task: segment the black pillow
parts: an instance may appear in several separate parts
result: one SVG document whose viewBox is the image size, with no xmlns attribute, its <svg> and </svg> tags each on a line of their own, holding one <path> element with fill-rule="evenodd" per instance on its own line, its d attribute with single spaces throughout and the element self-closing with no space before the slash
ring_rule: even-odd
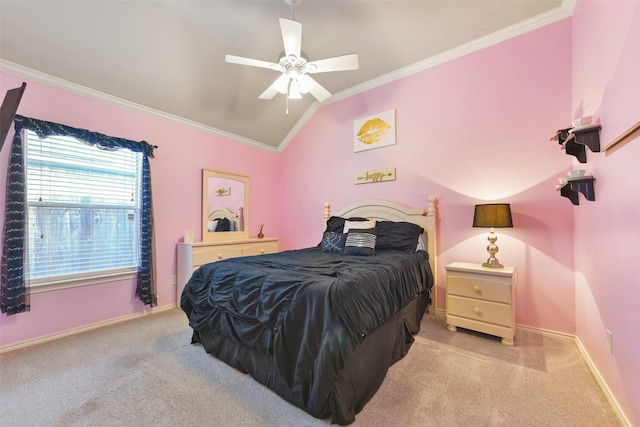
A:
<svg viewBox="0 0 640 427">
<path fill-rule="evenodd" d="M 376 235 L 373 229 L 359 229 L 355 230 L 350 230 L 347 234 L 345 245 L 343 252 L 344 255 L 349 255 L 368 256 L 375 255 L 376 239 Z"/>
<path fill-rule="evenodd" d="M 227 218 L 220 218 L 219 217 L 217 226 L 215 230 L 216 232 L 229 231 L 230 231 L 230 220 Z"/>
<path fill-rule="evenodd" d="M 423 233 L 423 228 L 415 224 L 407 222 L 379 221 L 376 224 L 376 249 L 391 249 L 400 251 L 411 252 L 416 251 L 419 236 Z"/>
<path fill-rule="evenodd" d="M 344 224 L 345 220 L 356 221 L 366 221 L 369 219 L 359 217 L 345 218 L 336 216 L 332 216 L 327 220 L 326 225 L 326 232 L 342 233 L 344 228 Z"/>
<path fill-rule="evenodd" d="M 336 253 L 342 253 L 344 248 L 347 235 L 343 233 L 329 232 L 324 232 L 322 240 L 320 244 L 321 250 L 325 252 Z"/>
</svg>

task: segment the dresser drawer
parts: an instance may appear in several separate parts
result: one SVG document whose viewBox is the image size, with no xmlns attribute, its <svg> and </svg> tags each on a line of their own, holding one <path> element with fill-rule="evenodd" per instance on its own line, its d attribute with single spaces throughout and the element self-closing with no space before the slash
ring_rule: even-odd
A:
<svg viewBox="0 0 640 427">
<path fill-rule="evenodd" d="M 511 303 L 512 290 L 511 287 L 511 278 L 498 278 L 492 277 L 488 278 L 484 278 L 476 274 L 466 274 L 462 272 L 450 272 L 447 277 L 447 294 L 462 296 L 477 299 L 505 303 Z"/>
<path fill-rule="evenodd" d="M 209 247 L 197 248 L 193 250 L 193 266 L 199 266 L 207 263 L 225 259 L 243 256 L 243 251 L 241 247 L 231 246 L 217 246 L 213 247 Z"/>
<path fill-rule="evenodd" d="M 452 315 L 494 324 L 512 327 L 512 307 L 507 304 L 497 303 L 493 302 L 456 296 L 454 295 L 447 295 L 447 315 Z"/>
<path fill-rule="evenodd" d="M 243 256 L 259 255 L 273 253 L 278 252 L 278 241 L 274 242 L 269 242 L 249 244 L 243 248 Z"/>
</svg>

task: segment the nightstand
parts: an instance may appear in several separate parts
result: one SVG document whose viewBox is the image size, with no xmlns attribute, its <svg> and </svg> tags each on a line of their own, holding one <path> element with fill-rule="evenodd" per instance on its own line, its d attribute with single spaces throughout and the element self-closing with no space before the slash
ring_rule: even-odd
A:
<svg viewBox="0 0 640 427">
<path fill-rule="evenodd" d="M 513 282 L 514 268 L 505 266 L 504 268 L 490 268 L 484 267 L 480 264 L 456 262 L 446 265 L 446 320 L 448 330 L 455 332 L 460 327 L 501 337 L 502 344 L 513 347 L 515 331 L 515 286 Z"/>
</svg>

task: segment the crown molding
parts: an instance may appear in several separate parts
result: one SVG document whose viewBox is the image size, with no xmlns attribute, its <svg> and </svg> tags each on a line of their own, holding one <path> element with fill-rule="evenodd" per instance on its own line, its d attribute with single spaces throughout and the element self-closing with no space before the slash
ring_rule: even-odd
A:
<svg viewBox="0 0 640 427">
<path fill-rule="evenodd" d="M 318 107 L 330 104 L 376 88 L 434 67 L 527 33 L 572 16 L 577 0 L 564 0 L 559 7 L 505 28 L 488 35 L 451 49 L 400 69 L 352 87 L 343 91 L 333 94 L 329 99 L 322 103 L 315 102 L 309 109 L 315 112 Z M 280 153 L 295 136 L 294 130 L 301 129 L 312 114 L 304 114 L 278 147 Z"/>
<path fill-rule="evenodd" d="M 331 104 L 409 76 L 529 32 L 572 16 L 577 0 L 563 0 L 559 7 L 493 33 L 400 69 L 334 94 L 323 103 L 315 102 L 309 107 L 277 147 L 272 146 L 168 113 L 120 98 L 4 60 L 0 58 L 0 71 L 38 83 L 93 100 L 139 113 L 171 123 L 270 152 L 281 153 L 306 123 L 320 107 Z"/>
<path fill-rule="evenodd" d="M 278 152 L 277 148 L 228 132 L 190 120 L 117 97 L 50 75 L 4 60 L 0 58 L 0 71 L 41 84 L 106 104 L 125 109 L 175 124 L 229 140 L 247 145 L 270 152 Z"/>
</svg>

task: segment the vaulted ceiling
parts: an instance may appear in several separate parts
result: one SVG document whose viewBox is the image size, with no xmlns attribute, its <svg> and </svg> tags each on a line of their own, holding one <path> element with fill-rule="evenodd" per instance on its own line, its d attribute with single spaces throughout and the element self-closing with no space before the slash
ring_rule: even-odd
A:
<svg viewBox="0 0 640 427">
<path fill-rule="evenodd" d="M 278 71 L 225 63 L 225 53 L 277 63 L 283 47 L 278 18 L 292 18 L 302 23 L 302 50 L 312 61 L 356 52 L 359 57 L 359 70 L 317 74 L 313 77 L 333 95 L 325 104 L 376 86 L 427 67 L 430 60 L 444 54 L 490 44 L 493 37 L 505 38 L 566 16 L 566 0 L 479 0 L 382 0 L 360 1 L 294 0 L 298 4 L 293 10 L 286 0 L 177 1 L 22 1 L 0 0 L 0 66 L 3 71 L 73 85 L 81 91 L 106 94 L 113 101 L 186 123 L 228 138 L 276 149 L 291 138 L 308 113 L 321 106 L 309 93 L 299 100 L 290 100 L 286 114 L 286 95 L 277 94 L 271 101 L 257 98 L 279 75 Z"/>
</svg>

